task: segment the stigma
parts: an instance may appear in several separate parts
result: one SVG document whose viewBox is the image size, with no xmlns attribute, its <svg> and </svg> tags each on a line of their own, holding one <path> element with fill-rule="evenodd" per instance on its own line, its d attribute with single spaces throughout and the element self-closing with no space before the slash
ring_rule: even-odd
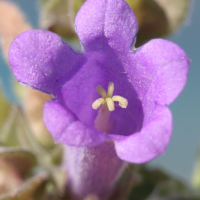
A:
<svg viewBox="0 0 200 200">
<path fill-rule="evenodd" d="M 109 82 L 108 87 L 108 89 L 107 94 L 103 87 L 99 85 L 99 86 L 96 87 L 97 92 L 103 97 L 94 101 L 92 105 L 93 110 L 94 109 L 98 109 L 100 106 L 103 109 L 108 109 L 110 111 L 114 111 L 115 109 L 115 103 L 113 102 L 118 102 L 119 106 L 123 108 L 126 108 L 128 104 L 128 100 L 123 97 L 117 95 L 113 96 L 114 88 L 114 84 L 113 82 Z"/>
</svg>

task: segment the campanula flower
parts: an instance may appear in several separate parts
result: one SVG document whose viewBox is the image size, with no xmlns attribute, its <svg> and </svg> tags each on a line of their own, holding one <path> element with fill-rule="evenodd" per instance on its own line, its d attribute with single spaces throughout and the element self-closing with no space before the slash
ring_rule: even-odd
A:
<svg viewBox="0 0 200 200">
<path fill-rule="evenodd" d="M 54 96 L 53 100 L 45 104 L 44 111 L 44 121 L 48 130 L 50 131 L 56 142 L 66 144 L 68 153 L 67 160 L 72 189 L 79 197 L 95 192 L 103 198 L 107 188 L 111 187 L 112 183 L 125 166 L 122 160 L 134 163 L 144 163 L 164 153 L 172 134 L 172 115 L 167 106 L 178 96 L 186 83 L 189 64 L 189 59 L 183 50 L 176 44 L 162 39 L 154 39 L 137 49 L 134 46 L 138 25 L 134 14 L 128 5 L 124 0 L 87 0 L 76 16 L 75 25 L 82 47 L 82 52 L 75 51 L 68 44 L 64 43 L 58 35 L 44 30 L 32 30 L 24 32 L 15 39 L 11 45 L 9 52 L 10 65 L 17 80 L 23 84 Z"/>
</svg>

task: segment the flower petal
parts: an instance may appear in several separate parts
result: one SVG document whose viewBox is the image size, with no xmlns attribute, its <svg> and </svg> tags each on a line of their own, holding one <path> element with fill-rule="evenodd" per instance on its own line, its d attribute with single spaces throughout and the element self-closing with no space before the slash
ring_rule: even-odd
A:
<svg viewBox="0 0 200 200">
<path fill-rule="evenodd" d="M 147 124 L 143 127 L 141 131 L 133 134 L 127 137 L 123 137 L 126 139 L 122 139 L 120 136 L 118 140 L 115 136 L 115 142 L 117 155 L 123 160 L 130 162 L 137 163 L 142 163 L 147 162 L 160 155 L 164 153 L 167 146 L 170 140 L 172 132 L 172 116 L 170 110 L 166 107 L 158 106 L 154 113 Z"/>
<path fill-rule="evenodd" d="M 60 138 L 64 130 L 72 123 L 77 120 L 76 116 L 69 110 L 67 110 L 66 106 L 62 105 L 58 100 L 54 100 L 52 101 L 46 102 L 44 106 L 43 117 L 44 122 L 47 128 L 51 133 L 53 137 L 56 141 Z"/>
<path fill-rule="evenodd" d="M 137 32 L 138 28 L 137 21 L 135 16 L 133 12 L 127 3 L 123 0 L 87 0 L 85 4 L 81 8 L 76 17 L 75 24 L 78 35 L 81 42 L 87 51 L 97 49 L 102 49 L 105 44 L 109 44 L 109 46 L 119 52 L 128 52 L 130 49 L 134 38 Z"/>
<path fill-rule="evenodd" d="M 89 127 L 82 122 L 78 120 L 76 116 L 64 105 L 57 101 L 59 100 L 55 100 L 50 102 L 46 102 L 44 106 L 44 122 L 47 128 L 52 135 L 56 142 L 63 143 L 68 145 L 77 146 L 95 146 L 100 144 L 104 142 L 104 141 L 107 136 L 99 131 L 92 127 Z"/>
<path fill-rule="evenodd" d="M 53 87 L 59 84 L 59 79 L 67 74 L 74 66 L 78 64 L 81 56 L 77 53 L 72 50 L 69 45 L 65 44 L 57 34 L 48 31 L 40 30 L 29 30 L 19 35 L 12 43 L 9 50 L 9 59 L 11 67 L 16 78 L 20 83 L 24 84 L 47 93 L 53 93 Z"/>
<path fill-rule="evenodd" d="M 177 45 L 172 42 L 166 40 L 160 39 L 154 39 L 149 42 L 140 48 L 134 55 L 133 62 L 128 64 L 126 68 L 128 75 L 137 92 L 140 99 L 147 97 L 149 98 L 149 103 L 152 99 L 159 104 L 165 105 L 172 103 L 182 90 L 186 83 L 189 67 L 189 59 L 184 51 Z"/>
<path fill-rule="evenodd" d="M 58 142 L 73 146 L 83 147 L 87 146 L 95 146 L 99 145 L 103 143 L 107 137 L 107 136 L 108 135 L 104 134 L 93 127 L 88 126 L 84 123 L 80 121 L 77 121 L 73 123 L 63 132 L 62 136 L 58 139 Z"/>
</svg>

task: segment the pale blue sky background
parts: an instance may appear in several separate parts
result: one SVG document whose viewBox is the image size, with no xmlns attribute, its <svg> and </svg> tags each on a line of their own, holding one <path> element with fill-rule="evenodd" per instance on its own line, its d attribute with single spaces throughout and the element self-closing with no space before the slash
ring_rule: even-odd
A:
<svg viewBox="0 0 200 200">
<path fill-rule="evenodd" d="M 200 0 L 196 0 L 192 7 L 191 12 L 185 22 L 184 26 L 176 33 L 168 39 L 176 43 L 182 47 L 186 52 L 192 61 L 191 63 L 189 76 L 187 85 L 184 90 L 178 98 L 170 107 L 172 111 L 174 120 L 174 129 L 173 136 L 167 149 L 165 155 L 161 156 L 150 163 L 150 165 L 155 166 L 160 166 L 164 168 L 170 172 L 188 181 L 193 170 L 195 160 L 197 155 L 198 145 L 200 142 Z M 25 13 L 28 19 L 35 28 L 39 27 L 38 26 L 38 19 L 37 0 L 12 0 L 21 6 Z M 0 53 L 0 75 L 3 81 L 3 85 L 5 89 L 11 88 L 11 83 L 9 78 L 11 75 L 7 66 Z M 13 99 L 12 93 L 9 93 L 9 97 Z"/>
<path fill-rule="evenodd" d="M 190 70 L 187 84 L 184 90 L 181 94 L 170 107 L 172 111 L 173 115 L 173 119 L 174 129 L 172 138 L 165 155 L 154 160 L 151 164 L 159 164 L 163 166 L 176 174 L 180 175 L 185 178 L 189 179 L 193 169 L 193 165 L 197 156 L 198 146 L 200 142 L 200 0 L 196 0 L 193 5 L 190 14 L 186 20 L 183 28 L 174 35 L 169 38 L 172 41 L 180 45 L 186 52 L 191 60 Z"/>
</svg>

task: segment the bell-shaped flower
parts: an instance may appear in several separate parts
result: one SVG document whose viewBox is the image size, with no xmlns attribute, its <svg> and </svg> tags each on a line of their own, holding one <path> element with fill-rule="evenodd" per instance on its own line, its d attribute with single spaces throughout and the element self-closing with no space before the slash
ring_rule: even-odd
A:
<svg viewBox="0 0 200 200">
<path fill-rule="evenodd" d="M 117 156 L 122 160 L 134 163 L 144 163 L 164 153 L 172 135 L 172 115 L 167 106 L 172 103 L 182 90 L 187 80 L 189 60 L 185 52 L 177 44 L 161 39 L 154 39 L 137 49 L 134 48 L 138 26 L 134 13 L 124 0 L 87 0 L 76 16 L 75 25 L 82 47 L 82 52 L 78 52 L 62 41 L 60 37 L 54 33 L 43 30 L 30 30 L 21 34 L 12 42 L 9 52 L 10 65 L 17 80 L 23 84 L 54 96 L 53 100 L 45 104 L 44 111 L 44 121 L 56 142 L 62 143 L 75 148 L 70 150 L 71 156 L 76 151 L 79 158 L 73 156 L 72 168 L 77 165 L 78 169 L 73 171 L 74 175 L 81 174 L 81 166 L 85 168 L 83 180 L 92 187 L 100 188 L 100 179 L 96 179 L 96 183 L 89 181 L 88 175 L 92 180 L 96 173 L 102 175 L 107 169 L 116 174 L 114 168 L 121 168 L 120 162 L 111 159 L 115 156 L 112 150 L 112 156 L 104 151 L 106 142 L 113 141 Z M 80 176 L 75 180 L 75 184 L 80 186 L 73 190 L 81 191 L 80 187 L 87 187 L 80 180 Z M 112 165 L 103 166 L 110 158 L 112 161 Z M 90 159 L 95 155 L 98 162 Z M 89 189 L 87 193 L 97 189 Z M 104 163 L 99 159 L 103 157 Z M 111 172 L 110 179 L 114 177 Z M 83 193 L 87 190 L 82 188 Z M 94 166 L 88 168 L 89 164 Z M 77 152 L 75 147 L 79 148 Z M 79 152 L 82 147 L 82 153 Z"/>
</svg>

